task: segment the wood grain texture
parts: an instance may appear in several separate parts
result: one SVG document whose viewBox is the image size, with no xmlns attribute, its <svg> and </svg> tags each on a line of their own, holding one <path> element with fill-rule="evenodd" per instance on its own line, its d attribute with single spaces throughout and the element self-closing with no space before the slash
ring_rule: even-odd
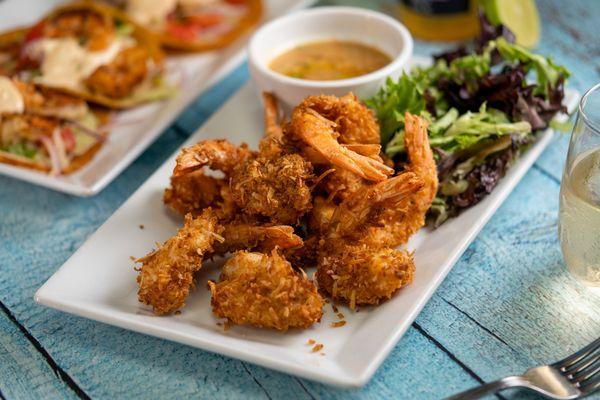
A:
<svg viewBox="0 0 600 400">
<path fill-rule="evenodd" d="M 359 390 L 341 390 L 302 380 L 239 361 L 64 314 L 36 305 L 31 298 L 36 289 L 108 218 L 151 173 L 249 77 L 245 67 L 241 67 L 198 99 L 167 132 L 102 193 L 90 199 L 75 198 L 0 176 L 0 300 L 7 310 L 0 310 L 0 398 L 78 398 L 77 388 L 93 398 L 175 398 L 190 397 L 218 399 L 255 398 L 277 399 L 402 398 L 435 399 L 502 376 L 521 372 L 532 365 L 558 359 L 600 334 L 600 296 L 579 285 L 565 271 L 556 236 L 556 223 L 559 184 L 568 142 L 567 137 L 557 137 L 453 269 L 427 306 L 367 386 Z M 600 81 L 600 1 L 539 0 L 539 6 L 543 24 L 543 38 L 538 49 L 568 67 L 574 73 L 569 85 L 581 91 Z M 439 51 L 443 45 L 417 42 L 415 52 L 424 55 Z M 354 5 L 388 8 L 391 0 L 353 0 Z M 513 391 L 504 398 L 538 398 Z M 55 375 L 57 369 L 71 379 L 71 386 Z M 48 362 L 43 352 L 55 363 L 56 369 Z M 33 343 L 23 331 L 30 333 Z"/>
</svg>

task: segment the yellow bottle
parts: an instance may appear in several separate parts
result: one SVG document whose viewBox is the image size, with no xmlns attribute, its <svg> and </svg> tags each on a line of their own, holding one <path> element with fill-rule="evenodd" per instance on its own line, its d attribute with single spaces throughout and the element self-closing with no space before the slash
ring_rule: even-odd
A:
<svg viewBox="0 0 600 400">
<path fill-rule="evenodd" d="M 402 21 L 415 37 L 425 40 L 448 41 L 457 41 L 466 40 L 474 37 L 479 33 L 478 10 L 478 0 L 399 0 L 399 16 Z"/>
</svg>

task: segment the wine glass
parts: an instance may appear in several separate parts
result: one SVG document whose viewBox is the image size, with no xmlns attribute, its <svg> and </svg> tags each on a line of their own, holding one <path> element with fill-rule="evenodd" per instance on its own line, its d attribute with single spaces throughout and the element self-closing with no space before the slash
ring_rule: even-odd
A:
<svg viewBox="0 0 600 400">
<path fill-rule="evenodd" d="M 590 89 L 582 98 L 579 105 L 577 119 L 571 136 L 569 148 L 561 185 L 559 219 L 559 238 L 565 263 L 571 274 L 587 285 L 600 287 L 600 82 Z"/>
</svg>

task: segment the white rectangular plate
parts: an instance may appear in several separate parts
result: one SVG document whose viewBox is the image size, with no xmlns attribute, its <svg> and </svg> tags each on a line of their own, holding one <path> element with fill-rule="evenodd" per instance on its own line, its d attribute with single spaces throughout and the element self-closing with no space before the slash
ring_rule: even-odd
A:
<svg viewBox="0 0 600 400">
<path fill-rule="evenodd" d="M 324 306 L 324 319 L 309 330 L 282 333 L 245 327 L 234 327 L 227 331 L 217 324 L 218 320 L 211 313 L 210 294 L 205 287 L 206 280 L 218 278 L 218 269 L 210 266 L 202 268 L 197 289 L 191 296 L 181 314 L 165 317 L 154 316 L 150 310 L 138 302 L 136 276 L 130 256 L 140 257 L 153 248 L 155 242 L 165 240 L 177 231 L 182 220 L 166 210 L 162 202 L 162 195 L 174 165 L 175 154 L 159 169 L 114 214 L 34 295 L 37 302 L 67 312 L 139 332 L 179 342 L 325 383 L 343 386 L 360 386 L 366 383 L 415 318 L 462 253 L 523 176 L 550 141 L 553 132 L 547 130 L 539 140 L 509 171 L 490 195 L 480 203 L 433 231 L 423 229 L 409 242 L 409 248 L 415 249 L 417 269 L 414 282 L 402 290 L 389 301 L 377 307 L 362 308 L 358 314 L 340 306 L 347 322 L 342 328 L 331 328 L 330 323 L 337 320 L 330 306 Z M 263 133 L 262 106 L 255 88 L 249 83 L 233 97 L 202 127 L 187 141 L 186 146 L 207 138 L 225 138 L 235 143 L 245 142 L 255 149 Z M 308 338 L 324 344 L 323 355 L 311 352 Z M 568 103 L 573 106 L 578 95 L 569 92 Z"/>
<path fill-rule="evenodd" d="M 80 170 L 72 174 L 61 176 L 52 176 L 31 170 L 0 163 L 0 174 L 6 175 L 59 191 L 79 196 L 90 196 L 99 192 L 111 182 L 153 142 L 176 118 L 185 108 L 205 90 L 222 78 L 244 61 L 247 36 L 225 50 L 206 53 L 169 57 L 167 64 L 167 73 L 169 80 L 175 84 L 182 83 L 178 94 L 170 99 L 118 113 L 116 120 L 122 122 L 110 130 L 110 136 L 93 160 Z M 65 0 L 7 0 L 0 3 L 0 31 L 31 24 Z M 315 0 L 265 0 L 265 19 L 271 19 L 291 10 L 306 7 Z"/>
</svg>

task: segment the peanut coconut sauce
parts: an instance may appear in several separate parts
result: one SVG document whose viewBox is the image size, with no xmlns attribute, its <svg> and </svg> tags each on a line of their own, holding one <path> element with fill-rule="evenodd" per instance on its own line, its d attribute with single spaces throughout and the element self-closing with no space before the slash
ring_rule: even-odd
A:
<svg viewBox="0 0 600 400">
<path fill-rule="evenodd" d="M 351 78 L 371 73 L 389 64 L 392 60 L 387 54 L 374 47 L 356 42 L 348 41 L 329 40 L 303 44 L 285 52 L 274 59 L 270 64 L 270 68 L 274 71 L 290 77 L 309 80 L 337 80 Z"/>
</svg>

